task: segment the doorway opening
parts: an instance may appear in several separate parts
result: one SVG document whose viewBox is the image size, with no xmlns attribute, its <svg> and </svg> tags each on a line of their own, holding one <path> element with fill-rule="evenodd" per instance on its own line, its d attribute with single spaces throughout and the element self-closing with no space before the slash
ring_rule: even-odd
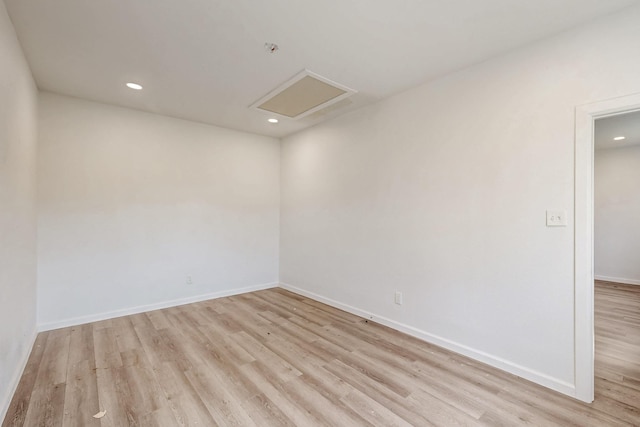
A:
<svg viewBox="0 0 640 427">
<path fill-rule="evenodd" d="M 594 398 L 595 352 L 594 309 L 594 171 L 595 145 L 595 120 L 640 111 L 640 93 L 584 105 L 576 107 L 575 177 L 574 232 L 574 278 L 575 322 L 575 397 L 586 402 L 592 402 Z"/>
</svg>

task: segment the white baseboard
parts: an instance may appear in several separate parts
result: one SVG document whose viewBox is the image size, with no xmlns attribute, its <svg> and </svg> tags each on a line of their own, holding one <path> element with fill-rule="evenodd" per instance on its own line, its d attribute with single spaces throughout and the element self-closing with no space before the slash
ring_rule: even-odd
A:
<svg viewBox="0 0 640 427">
<path fill-rule="evenodd" d="M 555 378 L 509 361 L 438 336 L 369 312 L 296 287 L 285 283 L 280 283 L 280 287 L 284 289 L 356 315 L 384 325 L 422 340 L 497 368 L 572 397 L 576 397 L 575 385 Z"/>
<path fill-rule="evenodd" d="M 23 353 L 21 357 L 20 363 L 13 373 L 11 381 L 8 388 L 5 393 L 0 402 L 0 424 L 3 423 L 10 405 L 12 399 L 16 391 L 23 373 L 25 369 L 32 350 L 38 333 L 38 331 L 34 328 L 30 338 L 23 350 Z"/>
<path fill-rule="evenodd" d="M 615 277 L 613 277 L 596 275 L 594 276 L 595 280 L 611 282 L 633 285 L 640 285 L 640 280 Z"/>
<path fill-rule="evenodd" d="M 95 314 L 67 319 L 57 321 L 42 323 L 38 324 L 38 332 L 46 331 L 93 322 L 110 319 L 123 316 L 172 307 L 213 299 L 230 296 L 272 288 L 277 287 L 278 283 L 271 283 L 251 286 L 221 291 L 200 295 L 145 305 L 133 307 Z"/>
</svg>

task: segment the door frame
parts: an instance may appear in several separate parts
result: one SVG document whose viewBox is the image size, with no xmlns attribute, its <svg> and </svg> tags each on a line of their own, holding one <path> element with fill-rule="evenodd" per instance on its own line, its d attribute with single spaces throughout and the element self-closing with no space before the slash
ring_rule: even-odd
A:
<svg viewBox="0 0 640 427">
<path fill-rule="evenodd" d="M 575 353 L 575 398 L 589 403 L 594 400 L 594 362 L 595 353 L 594 314 L 594 157 L 594 132 L 596 119 L 607 117 L 640 110 L 640 93 L 620 97 L 583 105 L 576 107 L 575 154 L 574 247 L 574 261 Z"/>
</svg>

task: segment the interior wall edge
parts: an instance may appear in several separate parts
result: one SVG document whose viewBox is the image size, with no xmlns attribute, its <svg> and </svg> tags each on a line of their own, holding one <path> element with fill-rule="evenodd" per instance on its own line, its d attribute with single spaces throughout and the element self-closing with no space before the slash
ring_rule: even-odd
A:
<svg viewBox="0 0 640 427">
<path fill-rule="evenodd" d="M 5 394 L 0 401 L 0 422 L 3 423 L 15 392 L 16 392 L 30 356 L 38 334 L 37 328 L 34 328 L 28 341 L 26 342 L 29 344 L 24 346 L 23 353 L 21 357 L 20 363 L 16 368 L 13 374 L 11 382 L 8 389 L 6 390 Z"/>
<path fill-rule="evenodd" d="M 105 320 L 162 309 L 225 297 L 278 287 L 278 282 L 268 283 L 220 291 L 194 296 L 182 298 L 146 305 L 137 306 L 89 315 L 38 324 L 38 332 L 41 332 Z"/>
<path fill-rule="evenodd" d="M 278 285 L 286 290 L 358 316 L 362 317 L 404 333 L 426 342 L 462 355 L 543 386 L 566 395 L 576 398 L 576 390 L 575 385 L 526 367 L 476 349 L 458 343 L 428 332 L 375 314 L 350 305 L 344 304 L 334 300 L 286 283 L 282 282 Z"/>
</svg>

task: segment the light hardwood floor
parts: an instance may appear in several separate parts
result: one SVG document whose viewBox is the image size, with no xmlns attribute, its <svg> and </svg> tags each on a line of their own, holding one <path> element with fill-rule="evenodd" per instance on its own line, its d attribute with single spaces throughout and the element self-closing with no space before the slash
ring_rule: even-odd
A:
<svg viewBox="0 0 640 427">
<path fill-rule="evenodd" d="M 300 426 L 399 425 L 432 426 L 482 425 L 589 426 L 640 425 L 640 287 L 596 283 L 596 400 L 590 406 L 516 377 L 371 322 L 286 291 L 273 289 L 41 333 L 37 340 L 3 426 L 146 426 L 215 425 Z M 107 413 L 100 421 L 91 417 L 103 408 Z"/>
</svg>

